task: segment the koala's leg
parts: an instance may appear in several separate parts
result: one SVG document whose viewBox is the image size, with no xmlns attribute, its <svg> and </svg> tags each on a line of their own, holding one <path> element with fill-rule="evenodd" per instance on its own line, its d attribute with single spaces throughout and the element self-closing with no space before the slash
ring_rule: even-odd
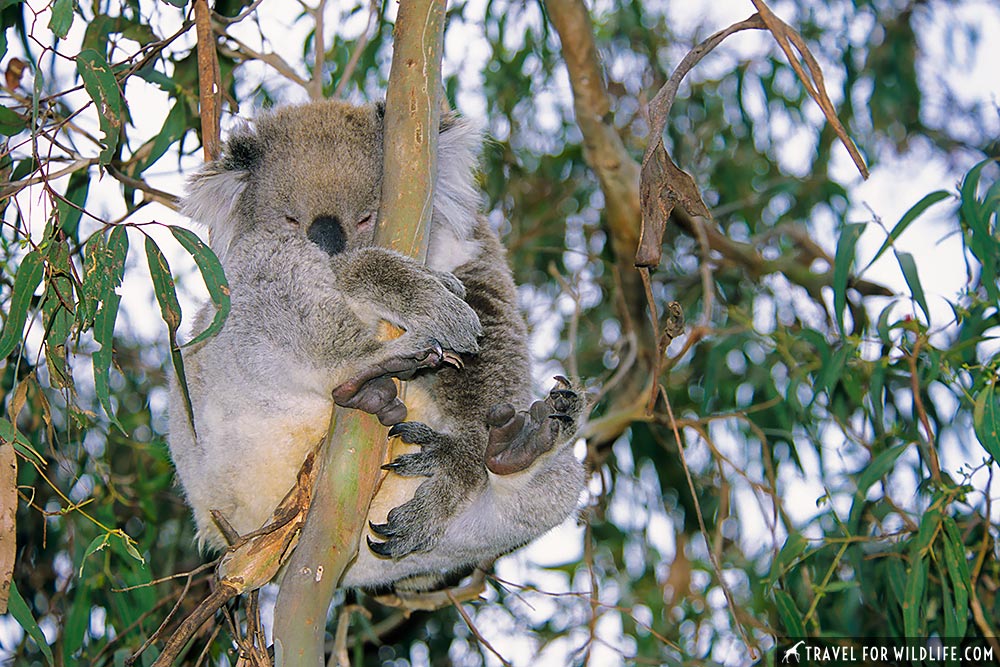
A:
<svg viewBox="0 0 1000 667">
<path fill-rule="evenodd" d="M 572 389 L 569 381 L 559 375 L 556 386 L 545 400 L 534 402 L 527 411 L 518 411 L 509 403 L 498 404 L 492 407 L 487 414 L 487 420 L 490 427 L 485 456 L 485 466 L 495 475 L 508 475 L 524 471 L 532 466 L 538 458 L 566 442 L 576 431 L 579 417 L 584 407 L 584 399 Z"/>
<path fill-rule="evenodd" d="M 369 547 L 376 554 L 397 559 L 413 553 L 430 551 L 436 546 L 448 525 L 465 501 L 474 496 L 486 484 L 486 473 L 481 461 L 466 455 L 470 448 L 459 437 L 438 432 L 420 422 L 407 422 L 395 425 L 389 432 L 390 437 L 400 437 L 403 442 L 420 446 L 420 452 L 403 454 L 383 467 L 401 476 L 419 476 L 428 478 L 418 486 L 412 499 L 390 511 L 384 524 L 370 524 L 372 532 L 385 540 L 377 543 L 369 538 Z"/>
</svg>

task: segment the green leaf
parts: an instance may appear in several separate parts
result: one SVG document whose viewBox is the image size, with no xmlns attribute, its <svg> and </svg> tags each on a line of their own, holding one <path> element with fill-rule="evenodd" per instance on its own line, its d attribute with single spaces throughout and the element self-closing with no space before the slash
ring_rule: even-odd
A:
<svg viewBox="0 0 1000 667">
<path fill-rule="evenodd" d="M 173 144 L 181 139 L 187 130 L 186 117 L 186 102 L 178 101 L 169 112 L 160 131 L 153 140 L 149 155 L 143 162 L 141 167 L 137 172 L 137 176 L 154 164 Z"/>
<path fill-rule="evenodd" d="M 21 453 L 25 458 L 40 468 L 44 468 L 46 464 L 42 456 L 37 452 L 29 441 L 21 435 L 10 421 L 4 418 L 0 418 L 0 443 L 11 443 L 17 451 Z"/>
<path fill-rule="evenodd" d="M 162 318 L 168 327 L 168 335 L 172 365 L 181 391 L 189 423 L 194 431 L 193 411 L 185 374 L 183 358 L 177 343 L 177 333 L 181 320 L 181 312 L 174 283 L 167 260 L 151 237 L 147 235 L 145 241 L 145 249 L 155 295 L 160 308 Z"/>
<path fill-rule="evenodd" d="M 95 246 L 93 264 L 87 267 L 93 272 L 85 276 L 85 285 L 94 285 L 100 304 L 95 315 L 94 328 L 94 340 L 102 347 L 93 354 L 95 389 L 99 400 L 110 421 L 124 433 L 124 428 L 118 420 L 111 402 L 109 385 L 110 371 L 113 359 L 113 335 L 121 298 L 116 289 L 121 285 L 129 244 L 125 226 L 116 226 L 110 234 L 106 247 Z"/>
<path fill-rule="evenodd" d="M 74 296 L 73 268 L 71 263 L 69 247 L 65 240 L 57 241 L 53 240 L 48 243 L 47 258 L 49 272 L 42 304 L 43 319 L 45 326 L 45 337 L 44 344 L 46 360 L 52 384 L 66 390 L 73 385 L 70 368 L 66 364 L 66 343 L 75 319 L 76 302 Z"/>
<path fill-rule="evenodd" d="M 5 106 L 0 106 L 0 135 L 9 136 L 14 136 L 28 128 L 27 119 Z"/>
<path fill-rule="evenodd" d="M 86 549 L 81 559 L 79 570 L 79 576 L 82 576 L 87 559 L 93 554 L 110 546 L 110 541 L 111 533 L 103 533 L 92 540 Z"/>
<path fill-rule="evenodd" d="M 906 212 L 889 233 L 888 237 L 872 259 L 861 272 L 862 273 L 872 266 L 885 252 L 902 234 L 912 222 L 925 212 L 929 207 L 951 196 L 949 192 L 943 190 L 939 190 L 928 194 Z"/>
<path fill-rule="evenodd" d="M 8 611 L 24 630 L 26 634 L 32 638 L 39 647 L 49 664 L 53 666 L 54 660 L 51 648 L 48 644 L 41 629 L 31 613 L 30 609 L 18 590 L 14 581 L 11 581 L 10 586 L 8 605 Z"/>
<path fill-rule="evenodd" d="M 922 617 L 922 611 L 928 571 L 928 564 L 926 559 L 922 557 L 917 557 L 907 573 L 906 587 L 902 607 L 905 635 L 909 637 L 916 637 L 921 635 L 920 629 Z"/>
<path fill-rule="evenodd" d="M 857 487 L 857 494 L 863 496 L 865 495 L 872 485 L 893 469 L 895 462 L 904 451 L 908 448 L 908 444 L 900 444 L 881 452 L 871 460 L 868 466 L 865 467 L 858 476 Z"/>
<path fill-rule="evenodd" d="M 783 590 L 775 588 L 774 593 L 776 607 L 787 634 L 790 637 L 807 637 L 802 616 L 790 595 Z"/>
<path fill-rule="evenodd" d="M 953 612 L 949 613 L 949 609 L 945 610 L 954 625 L 954 634 L 948 633 L 952 636 L 963 637 L 967 628 L 971 582 L 971 578 L 966 557 L 965 546 L 961 539 L 959 530 L 952 517 L 944 517 L 943 524 L 945 529 L 943 543 L 946 570 L 954 588 L 953 601 L 954 599 Z"/>
<path fill-rule="evenodd" d="M 978 393 L 975 399 L 973 418 L 974 430 L 979 441 L 988 454 L 996 461 L 1000 461 L 1000 401 L 996 395 L 996 383 L 989 383 Z"/>
<path fill-rule="evenodd" d="M 201 273 L 212 302 L 216 309 L 216 313 L 211 323 L 206 329 L 185 345 L 185 347 L 204 341 L 220 331 L 230 311 L 230 290 L 222 266 L 214 252 L 191 231 L 181 227 L 169 226 L 170 230 L 176 239 L 192 256 Z"/>
<path fill-rule="evenodd" d="M 772 563 L 769 576 L 771 586 L 775 585 L 780 577 L 781 577 L 787 572 L 790 565 L 804 552 L 808 545 L 808 541 L 804 536 L 799 533 L 793 533 L 788 536 L 784 545 Z"/>
<path fill-rule="evenodd" d="M 83 581 L 78 581 L 73 596 L 73 601 L 64 623 L 63 630 L 63 662 L 68 665 L 75 664 L 73 656 L 82 646 L 90 623 L 91 610 L 89 588 Z"/>
<path fill-rule="evenodd" d="M 847 289 L 851 268 L 855 260 L 855 252 L 858 241 L 865 227 L 865 223 L 854 223 L 845 225 L 838 241 L 835 255 L 832 285 L 834 292 L 834 312 L 839 330 L 843 336 L 845 332 L 843 317 L 847 301 Z"/>
<path fill-rule="evenodd" d="M 920 307 L 924 314 L 929 326 L 930 318 L 929 310 L 924 292 L 919 277 L 915 261 L 910 253 L 898 251 L 894 251 L 907 284 L 910 289 L 912 297 Z"/>
<path fill-rule="evenodd" d="M 66 37 L 73 23 L 74 18 L 73 5 L 73 0 L 55 0 L 51 6 L 51 17 L 48 26 L 57 37 L 61 39 Z"/>
<path fill-rule="evenodd" d="M 0 335 L 0 359 L 7 358 L 21 340 L 25 323 L 28 317 L 32 299 L 34 292 L 40 283 L 44 274 L 44 265 L 43 258 L 40 252 L 32 249 L 22 260 L 16 274 L 10 299 L 9 314 Z"/>
<path fill-rule="evenodd" d="M 67 236 L 75 237 L 77 232 L 89 192 L 91 177 L 85 170 L 72 174 L 65 195 L 58 199 L 57 207 L 58 213 L 58 226 Z"/>
<path fill-rule="evenodd" d="M 122 123 L 122 100 L 117 81 L 110 66 L 102 55 L 93 49 L 84 49 L 77 57 L 77 69 L 86 90 L 97 107 L 101 129 L 105 135 L 105 148 L 100 152 L 99 160 L 102 165 L 108 164 L 112 158 L 119 140 L 119 129 Z"/>
</svg>

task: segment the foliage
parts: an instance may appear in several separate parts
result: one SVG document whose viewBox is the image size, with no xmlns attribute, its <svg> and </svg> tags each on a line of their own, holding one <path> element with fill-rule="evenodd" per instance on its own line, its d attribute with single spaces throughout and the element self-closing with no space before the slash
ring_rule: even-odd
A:
<svg viewBox="0 0 1000 667">
<path fill-rule="evenodd" d="M 748 662 L 737 625 L 765 650 L 778 636 L 995 636 L 1000 608 L 996 510 L 990 502 L 1000 449 L 1000 358 L 993 338 L 1000 323 L 1000 181 L 989 143 L 998 132 L 984 107 L 929 76 L 928 30 L 943 17 L 951 43 L 975 33 L 977 25 L 947 3 L 808 2 L 774 7 L 815 48 L 846 126 L 874 168 L 905 170 L 897 153 L 949 167 L 959 186 L 927 193 L 891 226 L 862 211 L 835 140 L 774 45 L 722 48 L 696 69 L 675 106 L 665 137 L 674 161 L 694 176 L 715 218 L 704 236 L 683 223 L 668 231 L 666 258 L 652 275 L 652 298 L 660 312 L 677 299 L 690 320 L 687 334 L 669 347 L 658 378 L 678 426 L 679 443 L 662 399 L 645 415 L 652 353 L 644 296 L 621 289 L 632 262 L 617 251 L 601 185 L 590 169 L 565 82 L 562 47 L 543 4 L 492 0 L 451 3 L 445 85 L 452 106 L 483 110 L 492 136 L 482 161 L 487 210 L 505 237 L 546 377 L 560 367 L 590 381 L 596 400 L 587 453 L 599 476 L 580 551 L 561 564 L 519 570 L 517 557 L 502 563 L 486 603 L 466 606 L 475 630 L 453 609 L 407 617 L 352 592 L 352 641 L 356 665 L 402 659 L 421 664 L 477 664 L 495 660 L 480 638 L 519 665 L 540 654 L 610 665 L 614 659 L 691 664 Z M 22 629 L 8 650 L 15 664 L 120 664 L 149 638 L 179 600 L 178 619 L 207 593 L 207 579 L 164 444 L 167 368 L 180 372 L 179 340 L 211 335 L 228 308 L 224 278 L 212 253 L 171 212 L 201 149 L 194 31 L 190 2 L 0 2 L 0 46 L 7 82 L 0 111 L 2 224 L 0 228 L 0 382 L 4 406 L 0 438 L 18 452 L 17 561 L 6 627 Z M 310 81 L 357 101 L 381 97 L 391 56 L 391 3 L 328 6 L 330 34 L 317 42 L 311 12 L 226 0 L 214 4 L 227 124 L 257 105 L 302 99 Z M 722 25 L 680 27 L 673 4 L 612 0 L 595 4 L 592 29 L 606 69 L 611 111 L 605 118 L 637 159 L 649 139 L 643 107 L 690 45 Z M 191 663 L 235 662 L 227 625 L 208 625 L 186 654 Z M 907 245 L 920 234 L 951 239 L 963 264 L 947 267 Z M 191 295 L 205 293 L 218 313 L 204 331 L 190 331 Z M 739 614 L 731 615 L 712 562 L 719 562 Z M 958 273 L 961 292 L 941 295 L 936 282 Z M 464 49 L 468 43 L 486 49 L 480 68 Z M 291 50 L 283 23 L 301 38 Z"/>
</svg>

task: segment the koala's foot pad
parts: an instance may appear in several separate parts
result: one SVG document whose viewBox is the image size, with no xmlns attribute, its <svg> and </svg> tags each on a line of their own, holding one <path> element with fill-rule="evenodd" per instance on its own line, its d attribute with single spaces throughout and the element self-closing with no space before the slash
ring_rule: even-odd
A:
<svg viewBox="0 0 1000 667">
<path fill-rule="evenodd" d="M 398 437 L 407 444 L 419 445 L 421 451 L 401 455 L 382 467 L 403 477 L 427 477 L 417 488 L 412 499 L 390 511 L 384 524 L 368 524 L 375 536 L 384 540 L 380 542 L 368 539 L 369 548 L 377 555 L 398 559 L 413 553 L 428 551 L 434 547 L 461 498 L 466 494 L 466 482 L 470 480 L 468 474 L 463 474 L 463 462 L 450 455 L 461 450 L 447 435 L 439 433 L 423 423 L 405 422 L 393 426 L 389 433 L 389 437 Z"/>
<path fill-rule="evenodd" d="M 583 408 L 584 402 L 581 396 L 571 388 L 569 381 L 557 375 L 557 385 L 545 400 L 534 402 L 527 411 L 516 411 L 511 404 L 499 404 L 491 407 L 486 417 L 490 428 L 485 463 L 490 472 L 499 475 L 509 475 L 526 470 L 541 456 L 563 442 L 575 433 L 579 416 Z"/>
<path fill-rule="evenodd" d="M 391 378 L 410 379 L 417 372 L 424 369 L 435 369 L 447 363 L 461 368 L 461 358 L 452 351 L 444 350 L 438 342 L 432 339 L 428 342 L 426 347 L 410 354 L 403 354 L 387 358 L 363 370 L 351 379 L 334 389 L 333 396 L 335 402 L 338 406 L 357 409 L 377 416 L 383 425 L 390 426 L 402 422 L 406 416 L 406 407 L 398 397 L 396 385 Z"/>
</svg>

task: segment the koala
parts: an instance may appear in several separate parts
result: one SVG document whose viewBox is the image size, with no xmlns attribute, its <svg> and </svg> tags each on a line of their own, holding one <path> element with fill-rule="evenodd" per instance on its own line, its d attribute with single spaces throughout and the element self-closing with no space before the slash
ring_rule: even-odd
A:
<svg viewBox="0 0 1000 667">
<path fill-rule="evenodd" d="M 341 585 L 371 589 L 429 590 L 454 582 L 478 565 L 519 547 L 562 521 L 576 508 L 585 480 L 584 469 L 571 450 L 585 400 L 561 377 L 545 399 L 532 402 L 526 327 L 518 309 L 514 282 L 500 240 L 480 212 L 475 176 L 481 137 L 474 123 L 452 115 L 440 126 L 438 166 L 426 266 L 373 243 L 382 180 L 383 106 L 323 101 L 271 111 L 232 132 L 220 157 L 192 177 L 181 211 L 209 229 L 209 244 L 221 261 L 231 289 L 231 312 L 219 334 L 183 351 L 191 413 L 175 380 L 171 392 L 169 448 L 202 543 L 215 550 L 227 546 L 210 513 L 217 509 L 241 535 L 259 528 L 292 485 L 307 453 L 324 437 L 334 404 L 375 414 L 390 430 L 396 450 L 371 506 L 366 536 Z M 195 327 L 205 327 L 214 312 L 208 304 L 197 313 Z M 386 322 L 404 333 L 391 341 L 378 334 Z M 391 378 L 406 379 L 405 406 Z"/>
</svg>

